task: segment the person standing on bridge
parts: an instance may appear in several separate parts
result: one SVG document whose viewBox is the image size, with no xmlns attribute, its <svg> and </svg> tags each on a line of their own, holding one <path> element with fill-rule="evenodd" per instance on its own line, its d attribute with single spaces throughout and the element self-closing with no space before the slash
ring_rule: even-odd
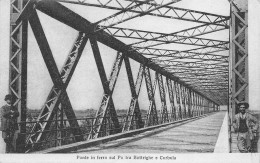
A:
<svg viewBox="0 0 260 163">
<path fill-rule="evenodd" d="M 6 105 L 2 106 L 0 110 L 1 115 L 0 113 L 1 122 L 0 131 L 2 131 L 2 136 L 6 144 L 6 153 L 10 153 L 14 152 L 14 139 L 13 141 L 15 131 L 18 130 L 17 118 L 19 115 L 19 113 L 17 109 L 12 105 L 13 101 L 12 95 L 9 94 L 5 96 Z"/>
<path fill-rule="evenodd" d="M 236 114 L 233 123 L 233 127 L 236 133 L 237 131 L 238 135 L 237 138 L 238 142 L 238 145 L 237 143 L 238 148 L 241 153 L 245 153 L 252 152 L 251 146 L 251 142 L 254 138 L 256 132 L 258 128 L 258 120 L 252 115 L 245 110 L 249 108 L 249 104 L 246 102 L 240 102 L 238 105 L 240 113 Z"/>
</svg>

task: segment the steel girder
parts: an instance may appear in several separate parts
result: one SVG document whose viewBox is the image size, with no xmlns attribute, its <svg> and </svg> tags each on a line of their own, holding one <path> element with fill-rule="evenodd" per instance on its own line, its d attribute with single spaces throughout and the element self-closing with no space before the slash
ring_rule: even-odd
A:
<svg viewBox="0 0 260 163">
<path fill-rule="evenodd" d="M 182 115 L 182 111 L 181 98 L 180 94 L 179 85 L 177 82 L 174 82 L 173 86 L 176 93 L 175 95 L 176 99 L 176 103 L 177 105 L 176 110 L 177 120 L 181 119 Z"/>
<path fill-rule="evenodd" d="M 208 59 L 217 60 L 223 59 L 223 60 L 227 61 L 228 56 L 220 55 L 211 53 L 207 53 L 188 51 L 179 51 L 166 49 L 152 48 L 138 48 L 137 51 L 145 55 L 146 56 L 153 56 L 149 58 L 156 58 L 165 57 L 163 58 L 171 57 L 172 60 L 177 59 L 193 59 L 204 60 Z M 210 51 L 213 52 L 220 52 L 218 51 Z"/>
<path fill-rule="evenodd" d="M 167 86 L 167 88 L 169 95 L 170 102 L 171 106 L 171 110 L 170 112 L 171 118 L 169 119 L 176 120 L 177 115 L 176 112 L 176 108 L 175 103 L 176 105 L 176 100 L 173 89 L 172 82 L 170 79 L 166 78 Z M 176 92 L 175 93 L 176 95 Z"/>
<path fill-rule="evenodd" d="M 130 12 L 152 16 L 161 17 L 163 18 L 176 19 L 194 22 L 216 24 L 226 26 L 228 22 L 225 22 L 217 23 L 221 20 L 226 20 L 229 18 L 226 16 L 218 15 L 194 10 L 181 8 L 177 7 L 168 6 L 164 6 L 153 11 L 148 13 L 142 10 L 132 9 L 128 6 L 133 6 L 133 3 L 139 3 L 145 4 L 149 3 L 149 5 L 157 5 L 148 1 L 139 1 L 135 0 L 131 1 L 126 0 L 126 1 L 111 0 L 107 2 L 102 3 L 102 1 L 96 0 L 57 0 L 60 2 L 83 5 L 103 8 L 117 10 L 126 10 Z"/>
<path fill-rule="evenodd" d="M 182 107 L 182 119 L 186 118 L 187 117 L 187 113 L 186 108 L 187 110 L 186 106 L 186 102 L 185 89 L 184 91 L 185 88 L 181 85 L 179 85 L 180 95 L 181 99 L 180 97 L 181 101 Z"/>
<path fill-rule="evenodd" d="M 213 69 L 209 71 L 210 70 L 197 69 L 191 70 L 189 73 L 189 70 L 185 69 L 181 70 L 183 69 L 177 69 L 175 70 L 174 70 L 169 71 L 173 73 L 177 76 L 184 77 L 182 76 L 187 75 L 187 78 L 191 76 L 199 76 L 199 77 L 203 75 L 209 75 L 210 78 L 210 76 L 214 76 L 218 75 L 216 76 L 221 77 L 223 75 L 225 78 L 228 74 L 227 75 L 228 71 L 224 70 L 215 70 Z M 215 73 L 217 74 L 214 74 Z"/>
<path fill-rule="evenodd" d="M 173 57 L 177 56 L 179 55 L 183 57 L 177 58 L 176 59 L 184 59 L 184 57 L 190 56 L 188 57 L 195 56 L 203 55 L 214 56 L 222 56 L 218 54 L 212 54 L 215 52 L 221 52 L 227 50 L 226 48 L 225 50 L 217 47 L 212 47 L 208 48 L 204 47 L 206 48 L 198 48 L 187 50 L 179 51 L 166 49 L 150 48 L 149 49 L 145 48 L 143 49 L 145 50 L 154 51 L 158 53 L 152 54 L 147 53 L 149 54 L 147 55 L 157 56 L 155 58 L 159 58 L 158 59 L 162 57 L 164 58 L 168 58 L 169 59 L 167 60 L 172 60 L 176 58 L 174 58 L 171 57 Z M 152 59 L 154 58 L 152 56 L 150 59 Z M 162 55 L 163 53 L 167 53 L 163 55 Z M 172 59 L 170 59 L 169 58 L 170 56 Z M 139 47 L 137 50 L 140 49 Z M 195 59 L 197 58 L 193 58 Z"/>
<path fill-rule="evenodd" d="M 205 81 L 201 80 L 201 83 L 199 80 L 195 80 L 197 81 L 188 82 L 191 83 L 196 86 L 211 86 L 217 84 L 217 82 L 211 81 Z M 227 86 L 228 82 L 220 82 L 220 85 L 217 86 Z"/>
<path fill-rule="evenodd" d="M 195 29 L 197 29 L 197 27 L 193 29 L 193 33 L 194 31 L 196 34 Z M 219 20 L 221 21 L 225 20 L 223 19 Z M 227 19 L 229 18 L 227 17 L 226 17 Z M 184 33 L 185 31 L 185 30 L 183 31 Z M 198 28 L 199 28 L 199 27 L 198 26 Z M 186 30 L 186 31 L 187 31 L 188 30 Z"/>
<path fill-rule="evenodd" d="M 196 93 L 192 91 L 192 95 L 193 105 L 193 113 L 192 111 L 193 116 L 198 116 L 198 110 L 197 101 L 197 97 Z"/>
<path fill-rule="evenodd" d="M 169 122 L 168 115 L 168 113 L 166 101 L 166 95 L 163 82 L 163 78 L 161 74 L 157 73 L 156 72 L 159 88 L 159 90 L 161 102 L 162 107 L 161 105 L 161 123 L 164 123 Z"/>
<path fill-rule="evenodd" d="M 192 103 L 191 94 L 191 90 L 186 88 L 187 93 L 187 97 L 188 101 L 187 99 L 188 107 L 188 117 L 192 117 Z"/>
<path fill-rule="evenodd" d="M 197 99 L 200 97 L 196 94 L 195 95 L 196 110 L 196 115 L 199 116 L 200 115 L 199 112 L 200 114 L 199 109 L 199 100 Z"/>
<path fill-rule="evenodd" d="M 193 117 L 196 117 L 197 115 L 197 109 L 196 98 L 196 94 L 192 91 L 191 90 L 192 97 L 191 95 L 192 105 L 192 113 L 191 113 Z"/>
<path fill-rule="evenodd" d="M 248 0 L 242 2 L 234 0 L 230 1 L 231 5 L 231 25 L 232 27 L 230 31 L 230 44 L 232 45 L 232 49 L 230 51 L 230 61 L 231 69 L 229 73 L 230 75 L 230 83 L 229 88 L 230 94 L 229 100 L 230 114 L 231 119 L 232 121 L 234 116 L 237 112 L 237 104 L 241 101 L 248 101 L 248 11 L 247 6 Z M 243 6 L 242 8 L 239 6 Z"/>
<path fill-rule="evenodd" d="M 209 79 L 210 77 L 215 78 L 223 78 L 226 82 L 226 76 L 228 75 L 226 71 L 205 71 L 197 72 L 200 70 L 193 70 L 190 72 L 187 71 L 189 70 L 183 70 L 179 69 L 181 70 L 173 71 L 171 72 L 173 73 L 177 76 L 181 77 L 186 77 L 186 79 L 193 78 L 200 78 L 202 76 L 209 75 Z M 185 78 L 184 79 L 184 81 L 186 81 Z M 220 74 L 223 73 L 222 75 Z M 217 74 L 214 74 L 215 73 Z"/>
<path fill-rule="evenodd" d="M 198 113 L 196 114 L 201 115 L 201 109 L 200 96 L 198 94 L 197 99 L 197 106 L 198 104 L 197 111 Z"/>
<path fill-rule="evenodd" d="M 110 41 L 113 42 L 117 42 L 115 41 Z M 70 25 L 72 25 L 71 23 Z M 47 14 L 48 14 L 48 13 L 47 12 Z M 62 19 L 62 21 L 63 21 L 63 20 Z M 102 41 L 102 40 L 101 39 L 101 41 Z"/>
<path fill-rule="evenodd" d="M 156 43 L 154 45 L 155 45 L 160 42 L 170 44 L 168 43 L 173 43 L 189 45 L 194 45 L 199 46 L 210 47 L 218 45 L 224 45 L 229 43 L 228 41 L 224 41 L 211 39 L 207 39 L 193 36 L 194 37 L 189 37 L 178 34 L 179 33 L 174 34 L 170 34 L 155 32 L 140 30 L 125 28 L 115 27 L 111 27 L 104 30 L 107 32 L 111 35 L 115 37 L 122 38 L 138 39 L 147 41 L 151 41 L 151 43 L 146 42 L 147 46 L 143 45 L 139 47 L 145 47 L 153 45 L 152 43 L 152 42 Z M 135 43 L 134 43 L 127 45 L 130 46 L 135 45 Z M 226 49 L 229 47 L 220 47 Z"/>
<path fill-rule="evenodd" d="M 32 149 L 33 146 L 38 143 L 43 139 L 44 139 L 47 133 L 46 132 L 51 126 L 51 121 L 55 115 L 59 105 L 61 102 L 64 107 L 63 109 L 66 115 L 69 120 L 70 125 L 73 129 L 71 130 L 74 135 L 77 142 L 83 140 L 79 127 L 78 123 L 75 119 L 76 117 L 66 92 L 66 89 L 68 85 L 85 46 L 88 38 L 86 34 L 79 33 L 78 37 L 74 43 L 72 48 L 60 72 L 59 72 L 54 59 L 43 30 L 41 26 L 40 21 L 35 10 L 29 21 L 31 25 L 32 29 L 41 51 L 42 55 L 51 77 L 54 85 L 50 92 L 42 109 L 37 119 L 38 123 L 33 126 L 32 131 L 35 134 L 31 134 L 27 137 L 27 141 L 26 143 L 28 148 Z"/>
<path fill-rule="evenodd" d="M 197 97 L 198 105 L 198 115 L 201 115 L 201 97 L 199 96 Z"/>
<path fill-rule="evenodd" d="M 138 72 L 135 84 L 133 79 L 129 58 L 125 57 L 124 59 L 128 77 L 129 82 L 131 91 L 132 97 L 130 104 L 130 106 L 127 113 L 125 122 L 123 126 L 122 132 L 128 131 L 132 128 L 131 127 L 141 128 L 144 127 L 144 123 L 141 116 L 141 112 L 139 106 L 138 99 L 140 91 L 143 78 L 144 70 L 144 66 L 141 64 Z M 136 124 L 135 126 L 133 125 Z"/>
<path fill-rule="evenodd" d="M 192 37 L 208 34 L 214 32 L 220 31 L 229 28 L 218 25 L 204 24 L 205 25 L 201 25 L 187 29 L 179 31 L 165 35 L 159 36 L 147 41 L 143 41 L 137 42 L 133 44 L 132 45 L 143 47 L 147 47 L 156 46 L 161 44 L 163 43 L 152 44 L 153 42 L 151 41 L 160 39 L 163 40 L 168 40 L 166 39 L 177 42 L 183 40 L 187 39 L 188 38 L 194 38 Z M 181 37 L 176 37 L 176 35 L 183 36 Z"/>
<path fill-rule="evenodd" d="M 139 1 L 131 0 L 131 4 L 125 9 L 121 11 L 103 19 L 95 23 L 94 27 L 94 31 L 97 32 L 97 31 L 106 29 L 106 28 L 114 26 L 137 17 L 146 15 L 146 14 L 159 9 L 165 6 L 181 1 L 182 0 L 151 0 Z M 138 13 L 130 11 L 131 10 L 141 11 L 141 13 Z"/>
<path fill-rule="evenodd" d="M 20 116 L 18 118 L 18 122 L 25 122 L 26 120 L 26 113 L 27 107 L 26 109 L 27 99 L 26 101 L 27 93 L 27 51 L 28 23 L 28 19 L 24 19 L 24 20 L 16 24 L 16 20 L 20 15 L 27 2 L 26 0 L 20 1 L 11 1 L 10 6 L 11 4 L 10 19 L 10 47 L 9 70 L 9 93 L 13 95 L 13 106 L 16 107 L 19 112 Z M 18 143 L 15 147 L 15 151 L 19 152 L 23 152 L 23 145 L 25 142 L 25 135 L 20 134 L 21 133 L 25 133 L 26 129 L 26 123 L 22 123 L 19 127 L 19 133 L 17 140 L 14 141 Z"/>
<path fill-rule="evenodd" d="M 186 99 L 187 105 L 187 116 L 190 117 L 191 115 L 191 96 L 190 98 L 191 94 L 190 96 L 190 90 L 186 88 L 185 87 L 186 93 L 187 101 Z"/>
<path fill-rule="evenodd" d="M 175 68 L 185 68 L 198 69 L 202 70 L 200 69 L 215 69 L 225 71 L 225 70 L 228 71 L 228 67 L 227 69 L 226 65 L 222 65 L 223 63 L 219 62 L 221 63 L 214 63 L 216 64 L 210 63 L 212 64 L 208 63 L 191 62 L 179 61 L 171 61 L 165 60 L 161 60 L 156 62 L 157 63 L 161 66 L 168 69 Z M 160 64 L 161 61 L 164 64 Z"/>
<path fill-rule="evenodd" d="M 38 144 L 45 136 L 45 132 L 52 127 L 51 120 L 56 119 L 60 121 L 56 126 L 62 129 L 63 114 L 65 114 L 69 120 L 70 126 L 75 129 L 72 130 L 77 142 L 83 140 L 75 118 L 75 114 L 69 100 L 66 89 L 89 36 L 90 35 L 91 44 L 99 71 L 104 90 L 104 96 L 100 113 L 104 114 L 102 122 L 99 115 L 96 116 L 94 137 L 97 137 L 100 132 L 107 129 L 102 128 L 103 121 L 106 121 L 106 115 L 113 121 L 114 128 L 120 129 L 114 108 L 112 98 L 111 98 L 118 74 L 122 63 L 123 57 L 120 52 L 123 52 L 132 95 L 132 99 L 128 113 L 129 117 L 134 117 L 138 120 L 129 119 L 128 124 L 125 124 L 123 131 L 129 130 L 137 120 L 136 129 L 142 127 L 143 125 L 137 99 L 140 91 L 142 79 L 138 78 L 134 86 L 128 57 L 132 58 L 140 63 L 143 68 L 150 105 L 148 113 L 148 121 L 145 125 L 158 124 L 158 119 L 155 105 L 154 94 L 156 83 L 158 81 L 161 100 L 163 105 L 162 112 L 164 116 L 161 120 L 167 121 L 168 112 L 166 107 L 165 92 L 163 84 L 162 75 L 167 77 L 167 84 L 172 108 L 172 112 L 175 117 L 177 113 L 174 104 L 179 104 L 179 118 L 190 116 L 192 104 L 191 90 L 185 87 L 190 87 L 172 74 L 143 56 L 134 48 L 131 48 L 102 30 L 111 28 L 114 25 L 135 18 L 130 16 L 115 23 L 100 28 L 92 29 L 98 24 L 92 24 L 83 18 L 54 1 L 47 0 L 45 1 L 32 1 L 25 10 L 19 10 L 21 14 L 12 13 L 13 19 L 18 25 L 14 25 L 11 32 L 12 37 L 11 42 L 12 52 L 10 62 L 11 71 L 10 84 L 12 93 L 17 94 L 14 90 L 24 89 L 23 95 L 26 93 L 26 86 L 25 82 L 26 74 L 26 58 L 27 30 L 26 19 L 28 18 L 41 51 L 50 75 L 54 85 L 44 105 L 38 118 L 39 123 L 33 127 L 32 131 L 36 133 L 30 135 L 27 140 L 27 144 L 34 143 Z M 36 12 L 34 8 L 38 9 L 44 13 L 62 22 L 79 31 L 81 31 L 61 71 L 59 72 L 46 39 Z M 215 26 L 221 26 L 227 29 L 226 18 L 217 18 L 213 21 L 209 22 L 204 26 L 199 26 L 178 32 L 182 37 L 178 36 L 177 41 L 189 44 L 189 41 L 200 46 L 207 47 L 213 47 L 223 43 L 220 41 L 217 43 L 210 40 L 194 37 L 203 34 L 222 29 Z M 97 45 L 98 41 L 118 51 L 119 52 L 109 79 L 109 84 L 107 81 L 104 69 Z M 158 5 L 159 4 L 146 4 L 152 7 L 139 14 L 143 15 L 151 13 L 163 7 L 168 8 L 167 4 L 173 3 L 177 1 L 171 1 Z M 134 5 L 127 6 L 125 11 L 120 12 L 123 13 L 134 8 L 138 8 L 138 5 L 145 4 L 145 0 L 141 3 L 136 1 Z M 154 87 L 152 84 L 149 68 L 156 71 L 157 77 L 154 81 Z M 193 93 L 205 101 L 202 94 L 195 89 Z M 17 62 L 25 64 L 21 68 L 22 73 L 17 76 L 19 68 Z M 188 10 L 181 18 L 185 20 L 185 15 L 191 14 Z M 55 135 L 62 140 L 62 132 Z M 164 36 L 168 41 L 172 41 L 172 37 Z M 25 97 L 21 95 L 18 99 L 18 103 Z M 201 21 L 204 14 L 199 18 L 194 21 Z M 22 57 L 15 59 L 21 51 Z M 202 48 L 192 49 L 195 53 Z M 22 81 L 14 81 L 18 79 L 22 77 Z M 25 108 L 27 103 L 22 103 Z M 173 86 L 176 90 L 174 95 Z M 56 142 L 61 145 L 62 141 Z M 174 9 L 170 9 L 166 12 L 169 12 Z M 26 117 L 23 111 L 22 116 Z M 199 33 L 199 29 L 204 32 Z M 17 38 L 22 40 L 17 42 Z M 23 34 L 19 33 L 24 30 Z M 206 28 L 210 28 L 209 32 Z M 14 73 L 14 68 L 17 72 Z"/>
<path fill-rule="evenodd" d="M 196 98 L 197 96 L 195 95 L 197 94 L 192 91 L 192 101 L 193 105 L 192 114 L 194 117 L 198 116 L 198 110 Z"/>
<path fill-rule="evenodd" d="M 46 1 L 41 1 L 37 3 L 36 8 L 43 12 L 44 13 L 54 18 L 75 29 L 86 33 L 90 33 L 93 32 L 93 29 L 90 22 L 85 19 L 74 12 L 65 7 L 57 2 L 48 0 L 44 0 Z M 174 76 L 170 73 L 166 71 L 162 68 L 156 64 L 152 63 L 146 58 L 133 49 L 130 48 L 120 41 L 111 36 L 107 33 L 103 31 L 99 31 L 94 34 L 97 36 L 97 40 L 111 48 L 121 52 L 124 52 L 125 55 L 131 58 L 140 63 L 144 64 L 153 70 L 158 72 L 162 74 L 163 75 L 167 76 L 173 80 L 177 81 L 187 87 L 190 87 L 184 83 L 178 78 Z M 203 96 L 200 92 L 196 91 L 197 93 L 202 95 Z M 64 13 L 68 13 L 65 16 Z"/>
<path fill-rule="evenodd" d="M 180 31 L 184 34 L 188 34 L 189 36 L 190 37 L 185 36 L 184 39 L 182 39 L 178 38 L 177 41 L 183 40 L 183 43 L 186 39 L 187 41 L 187 38 L 191 38 L 193 36 L 188 33 L 192 31 L 193 32 L 192 34 L 200 32 L 201 33 L 196 35 L 200 35 L 202 34 L 214 32 L 216 29 L 216 31 L 221 30 L 218 27 L 218 25 L 214 26 L 216 27 L 210 26 L 208 26 L 209 28 L 207 29 L 211 29 L 213 31 L 206 30 L 207 28 L 207 26 L 206 27 L 202 26 L 200 26 L 196 28 L 188 29 L 184 31 Z M 111 18 L 116 18 L 114 16 L 117 15 L 116 13 L 115 15 L 111 17 L 109 17 L 108 21 Z M 169 39 L 169 36 L 165 37 L 166 36 L 162 37 L 165 39 L 165 38 Z M 172 42 L 172 40 L 174 41 L 172 36 L 170 39 Z M 106 20 L 104 19 L 98 22 L 103 22 L 101 21 Z M 112 25 L 108 26 L 108 27 L 112 27 L 110 26 Z M 151 44 L 152 43 L 147 43 L 150 44 Z M 200 31 L 202 30 L 203 32 Z M 157 45 L 159 44 L 154 44 Z M 114 23 L 113 25 L 115 25 Z M 104 29 L 103 27 L 102 29 Z M 225 29 L 224 27 L 223 29 Z M 148 45 L 150 46 L 152 45 Z M 152 46 L 154 46 L 153 44 Z M 176 42 L 176 39 L 175 40 Z M 190 39 L 189 40 L 190 42 Z"/>
<path fill-rule="evenodd" d="M 224 51 L 229 49 L 226 47 L 227 43 L 223 43 L 221 44 L 209 46 L 204 46 L 197 48 L 186 50 L 181 50 L 183 51 L 178 50 L 178 51 L 176 50 L 172 50 L 174 52 L 169 54 L 171 55 L 181 53 L 187 53 L 185 52 L 196 53 L 194 54 L 199 53 L 208 53 L 219 52 Z M 152 46 L 148 46 L 146 47 L 131 47 L 134 49 L 146 49 Z M 166 57 L 168 56 L 164 56 L 162 57 Z M 169 50 L 170 52 L 170 49 L 168 49 Z"/>
<path fill-rule="evenodd" d="M 183 106 L 182 114 L 182 118 L 187 118 L 187 99 L 185 87 L 184 87 L 181 85 L 179 85 L 180 92 L 181 102 Z"/>
<path fill-rule="evenodd" d="M 154 84 L 152 84 L 151 76 L 150 74 L 150 70 L 149 68 L 145 66 L 144 69 L 144 73 L 146 85 L 146 87 L 148 95 L 149 103 L 149 107 L 147 115 L 147 118 L 145 124 L 146 127 L 151 125 L 155 125 L 159 124 L 157 110 L 156 111 L 156 106 L 154 97 L 156 89 L 157 81 L 157 77 L 155 74 Z"/>
<path fill-rule="evenodd" d="M 200 95 L 200 113 L 201 115 L 204 114 L 204 100 Z"/>
<path fill-rule="evenodd" d="M 90 40 L 94 56 L 99 73 L 99 74 L 102 84 L 104 90 L 104 94 L 99 109 L 96 114 L 96 117 L 94 121 L 94 127 L 93 136 L 92 133 L 89 135 L 88 139 L 98 138 L 98 137 L 106 135 L 107 126 L 105 125 L 106 121 L 110 121 L 110 118 L 112 121 L 114 126 L 113 130 L 109 128 L 107 133 L 119 132 L 120 128 L 121 129 L 113 101 L 112 96 L 122 63 L 123 59 L 124 56 L 122 54 L 118 53 L 113 66 L 110 76 L 109 80 L 108 81 L 106 75 L 105 71 L 99 50 L 97 42 L 95 37 L 91 37 Z"/>
<path fill-rule="evenodd" d="M 189 82 L 186 83 L 192 84 L 191 83 L 195 85 L 202 85 L 200 86 L 206 85 L 210 85 L 219 83 L 220 85 L 218 86 L 227 86 L 228 82 L 229 81 L 223 81 L 220 79 L 214 79 L 216 80 L 212 79 L 193 79 Z"/>
</svg>

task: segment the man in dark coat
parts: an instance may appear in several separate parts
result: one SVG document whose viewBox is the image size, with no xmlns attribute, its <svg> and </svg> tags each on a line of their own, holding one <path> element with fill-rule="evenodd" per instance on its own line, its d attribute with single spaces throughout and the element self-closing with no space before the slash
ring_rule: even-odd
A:
<svg viewBox="0 0 260 163">
<path fill-rule="evenodd" d="M 5 98 L 5 100 L 7 104 L 1 107 L 0 112 L 1 114 L 0 119 L 1 117 L 1 122 L 0 131 L 2 131 L 2 136 L 6 144 L 6 153 L 10 153 L 14 152 L 14 139 L 13 141 L 15 131 L 18 130 L 17 117 L 19 116 L 19 112 L 18 111 L 12 104 L 13 100 L 12 95 L 6 95 Z"/>
<path fill-rule="evenodd" d="M 234 116 L 233 127 L 236 133 L 237 131 L 238 135 L 238 138 L 237 136 L 238 143 L 237 145 L 240 152 L 243 153 L 252 152 L 251 149 L 251 141 L 254 139 L 256 131 L 257 131 L 258 127 L 259 124 L 257 119 L 252 115 L 250 113 L 246 112 L 246 109 L 248 109 L 249 105 L 247 102 L 241 102 L 238 104 L 239 110 L 240 112 Z"/>
</svg>

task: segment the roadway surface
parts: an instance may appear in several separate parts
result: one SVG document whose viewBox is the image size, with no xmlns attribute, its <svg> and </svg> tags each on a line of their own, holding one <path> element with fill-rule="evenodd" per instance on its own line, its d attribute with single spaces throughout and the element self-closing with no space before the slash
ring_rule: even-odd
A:
<svg viewBox="0 0 260 163">
<path fill-rule="evenodd" d="M 221 112 L 214 113 L 206 117 L 197 120 L 191 121 L 182 125 L 173 125 L 155 130 L 145 132 L 132 137 L 125 138 L 116 140 L 103 144 L 85 149 L 81 149 L 71 153 L 99 153 L 97 154 L 105 153 L 109 154 L 110 153 L 207 153 L 214 152 L 214 150 L 224 118 L 226 114 L 226 111 L 219 111 Z"/>
</svg>

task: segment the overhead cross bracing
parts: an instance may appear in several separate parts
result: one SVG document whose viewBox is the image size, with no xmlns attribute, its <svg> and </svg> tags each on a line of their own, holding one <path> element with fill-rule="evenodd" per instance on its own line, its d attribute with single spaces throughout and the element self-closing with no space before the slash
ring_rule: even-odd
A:
<svg viewBox="0 0 260 163">
<path fill-rule="evenodd" d="M 104 9 L 100 11 L 115 11 L 109 16 L 105 16 L 99 20 L 95 20 L 92 22 L 96 31 L 103 30 L 109 34 L 125 43 L 129 50 L 135 50 L 150 60 L 150 62 L 155 63 L 168 72 L 179 78 L 191 87 L 200 92 L 210 94 L 214 94 L 212 99 L 220 104 L 227 104 L 228 90 L 228 82 L 216 82 L 219 81 L 227 81 L 228 74 L 229 40 L 228 32 L 229 28 L 229 14 L 222 15 L 217 13 L 204 12 L 196 9 L 181 7 L 177 6 L 182 1 L 174 0 L 147 0 L 149 1 L 131 0 L 122 1 L 114 0 L 60 0 L 58 1 L 70 8 L 70 4 L 85 6 L 86 9 L 96 7 Z M 143 18 L 149 19 L 155 23 L 160 18 L 160 22 L 174 20 L 176 27 L 178 23 L 189 22 L 189 26 L 176 31 L 167 29 L 167 25 L 164 25 L 166 29 L 162 26 L 156 29 L 147 26 L 142 23 Z M 203 87 L 198 87 L 197 82 L 201 76 L 208 76 Z M 215 37 L 218 35 L 223 35 L 223 33 L 227 35 L 223 37 Z M 210 88 L 214 89 L 214 93 L 209 91 Z M 202 85 L 205 81 L 201 81 Z M 128 28 L 132 26 L 135 28 Z M 72 10 L 76 12 L 77 10 Z"/>
</svg>

